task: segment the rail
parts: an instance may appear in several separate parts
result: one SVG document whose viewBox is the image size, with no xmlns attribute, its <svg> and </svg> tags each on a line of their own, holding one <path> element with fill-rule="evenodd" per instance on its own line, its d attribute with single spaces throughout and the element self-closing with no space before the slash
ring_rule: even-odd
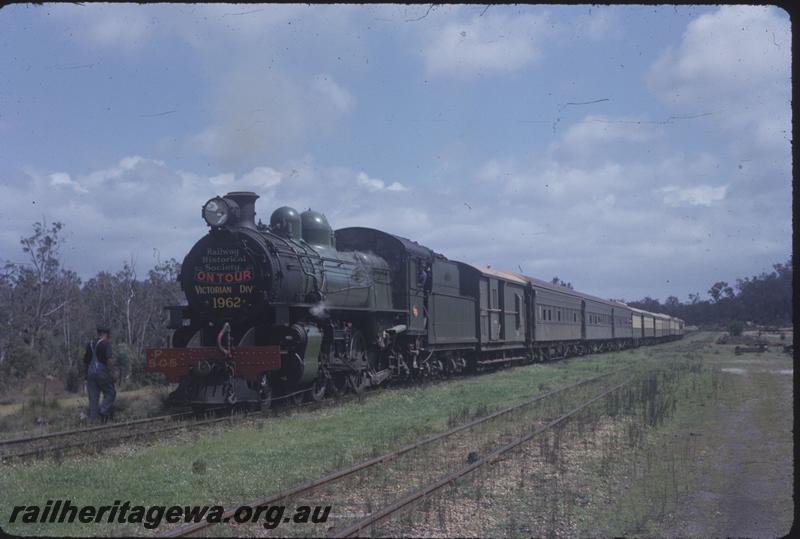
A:
<svg viewBox="0 0 800 539">
<path fill-rule="evenodd" d="M 458 479 L 489 463 L 495 461 L 498 457 L 563 422 L 595 402 L 630 383 L 629 379 L 592 398 L 547 424 L 493 451 L 487 455 L 454 472 L 447 474 L 438 480 L 415 491 L 374 513 L 339 531 L 334 530 L 330 537 L 351 537 L 367 527 L 375 524 L 395 514 L 413 502 L 427 496 Z"/>
<path fill-rule="evenodd" d="M 613 371 L 579 381 L 569 385 L 537 395 L 521 403 L 503 409 L 468 422 L 443 432 L 427 436 L 417 441 L 400 448 L 333 472 L 319 478 L 282 490 L 267 497 L 245 504 L 251 507 L 258 507 L 267 506 L 283 499 L 309 492 L 321 486 L 343 478 L 376 465 L 392 461 L 405 454 L 431 443 L 516 411 L 557 394 L 565 392 L 578 387 L 619 373 L 628 369 L 618 369 Z M 180 537 L 190 535 L 214 524 L 206 521 L 200 521 L 165 531 L 158 536 L 163 537 Z M 237 509 L 231 509 L 222 514 L 222 520 L 233 516 Z"/>
</svg>

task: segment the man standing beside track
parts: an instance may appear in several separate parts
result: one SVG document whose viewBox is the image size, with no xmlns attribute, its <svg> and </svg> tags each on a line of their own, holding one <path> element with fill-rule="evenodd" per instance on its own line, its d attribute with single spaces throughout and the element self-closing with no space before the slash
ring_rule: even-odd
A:
<svg viewBox="0 0 800 539">
<path fill-rule="evenodd" d="M 108 420 L 112 414 L 113 404 L 116 396 L 115 385 L 115 377 L 112 371 L 112 352 L 111 345 L 108 339 L 110 331 L 106 325 L 97 325 L 98 338 L 87 343 L 84 359 L 86 386 L 89 402 L 89 421 L 95 421 L 99 418 L 104 422 Z M 102 404 L 100 400 L 101 391 L 103 395 Z"/>
</svg>

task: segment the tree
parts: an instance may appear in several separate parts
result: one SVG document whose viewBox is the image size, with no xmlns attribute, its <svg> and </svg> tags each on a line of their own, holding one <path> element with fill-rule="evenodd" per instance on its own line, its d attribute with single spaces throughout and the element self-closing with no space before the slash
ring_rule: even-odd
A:
<svg viewBox="0 0 800 539">
<path fill-rule="evenodd" d="M 58 222 L 48 224 L 44 221 L 34 223 L 32 235 L 20 239 L 22 251 L 28 257 L 24 263 L 6 263 L 0 276 L 0 368 L 11 384 L 15 378 L 39 371 L 50 373 L 74 363 L 75 356 L 74 351 L 78 336 L 74 331 L 76 319 L 80 318 L 82 310 L 82 298 L 80 292 L 80 280 L 74 272 L 62 268 L 60 250 L 64 240 L 61 238 L 62 224 Z M 29 352 L 22 352 L 23 346 Z"/>
<path fill-rule="evenodd" d="M 628 305 L 644 310 L 651 312 L 661 312 L 663 309 L 659 301 L 656 299 L 651 298 L 648 296 L 643 299 L 636 302 L 632 302 Z"/>
<path fill-rule="evenodd" d="M 722 281 L 718 281 L 709 289 L 708 293 L 711 297 L 714 302 L 715 303 L 719 302 L 724 290 L 730 289 L 727 282 Z"/>
<path fill-rule="evenodd" d="M 687 323 L 697 325 L 712 325 L 725 328 L 729 322 L 745 320 L 756 323 L 774 325 L 792 322 L 792 257 L 787 262 L 773 265 L 773 271 L 768 273 L 764 272 L 756 276 L 737 279 L 736 290 L 724 281 L 716 281 L 708 291 L 711 300 L 701 300 L 699 293 L 689 293 L 689 303 L 683 304 L 674 296 L 668 297 L 663 306 L 658 301 L 648 297 L 628 305 L 650 311 L 659 311 L 684 319 Z"/>
<path fill-rule="evenodd" d="M 59 253 L 61 240 L 59 233 L 63 227 L 61 222 L 53 222 L 49 228 L 44 221 L 34 223 L 34 232 L 31 236 L 21 238 L 20 242 L 30 261 L 29 265 L 18 265 L 16 269 L 16 287 L 28 299 L 20 304 L 26 307 L 22 319 L 22 330 L 31 349 L 35 349 L 42 330 L 48 318 L 64 306 L 66 302 L 59 293 L 60 261 Z"/>
</svg>

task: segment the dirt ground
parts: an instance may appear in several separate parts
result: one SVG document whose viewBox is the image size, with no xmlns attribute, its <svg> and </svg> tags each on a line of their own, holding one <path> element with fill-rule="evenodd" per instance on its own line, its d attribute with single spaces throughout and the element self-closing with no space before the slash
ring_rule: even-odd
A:
<svg viewBox="0 0 800 539">
<path fill-rule="evenodd" d="M 768 354 L 743 355 L 734 359 L 727 355 L 715 362 L 730 384 L 721 399 L 712 405 L 702 423 L 704 428 L 695 442 L 699 444 L 698 458 L 694 466 L 697 490 L 686 497 L 681 506 L 664 525 L 664 536 L 725 537 L 780 537 L 788 534 L 793 522 L 792 477 L 793 367 L 790 355 Z M 690 436 L 695 427 L 683 429 L 679 435 Z"/>
</svg>

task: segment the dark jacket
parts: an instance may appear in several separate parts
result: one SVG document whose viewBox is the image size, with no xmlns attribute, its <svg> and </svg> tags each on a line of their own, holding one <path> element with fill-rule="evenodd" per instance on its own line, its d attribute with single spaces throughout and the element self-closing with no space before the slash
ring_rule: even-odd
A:
<svg viewBox="0 0 800 539">
<path fill-rule="evenodd" d="M 84 366 L 84 375 L 85 377 L 92 359 L 92 346 L 94 345 L 97 358 L 100 363 L 110 368 L 109 359 L 112 358 L 112 350 L 110 342 L 106 339 L 101 341 L 97 338 L 87 343 L 83 360 Z"/>
</svg>

